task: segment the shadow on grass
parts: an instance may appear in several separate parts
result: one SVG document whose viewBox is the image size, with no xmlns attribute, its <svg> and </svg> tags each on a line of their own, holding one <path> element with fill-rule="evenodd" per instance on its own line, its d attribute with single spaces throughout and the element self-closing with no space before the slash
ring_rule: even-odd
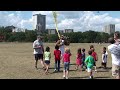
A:
<svg viewBox="0 0 120 90">
<path fill-rule="evenodd" d="M 90 76 L 86 76 L 82 77 L 69 77 L 69 79 L 88 79 L 89 77 Z"/>
<path fill-rule="evenodd" d="M 78 71 L 76 70 L 69 70 L 69 72 L 74 71 Z"/>
<path fill-rule="evenodd" d="M 97 67 L 97 69 L 104 69 L 104 68 L 100 66 L 101 67 Z M 106 69 L 112 69 L 112 67 L 106 67 Z"/>
<path fill-rule="evenodd" d="M 63 73 L 63 70 L 59 70 L 61 71 L 54 71 L 49 74 L 52 74 L 59 73 Z"/>
<path fill-rule="evenodd" d="M 99 70 L 96 72 L 109 72 L 109 70 Z"/>
<path fill-rule="evenodd" d="M 89 79 L 89 76 L 85 76 L 83 77 L 69 77 L 69 79 Z M 112 77 L 93 77 L 93 79 L 110 79 Z"/>
<path fill-rule="evenodd" d="M 110 79 L 112 77 L 94 77 L 94 79 L 105 79 L 109 78 Z"/>
<path fill-rule="evenodd" d="M 75 63 L 71 63 L 70 65 L 77 65 Z"/>
<path fill-rule="evenodd" d="M 63 73 L 63 70 L 59 70 L 61 71 L 55 71 L 51 72 L 51 74 L 58 73 Z M 69 72 L 75 71 L 77 70 L 69 70 Z"/>
<path fill-rule="evenodd" d="M 49 69 L 56 69 L 54 67 L 50 67 Z M 62 68 L 64 67 L 60 67 L 60 69 Z"/>
</svg>

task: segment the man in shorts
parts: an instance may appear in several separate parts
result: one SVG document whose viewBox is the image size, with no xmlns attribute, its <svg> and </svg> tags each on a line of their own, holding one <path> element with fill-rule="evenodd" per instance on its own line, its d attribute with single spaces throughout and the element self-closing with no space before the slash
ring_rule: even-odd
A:
<svg viewBox="0 0 120 90">
<path fill-rule="evenodd" d="M 41 36 L 37 36 L 37 40 L 34 41 L 33 45 L 34 53 L 33 51 L 35 58 L 35 67 L 37 70 L 37 65 L 39 59 L 41 62 L 42 67 L 44 68 L 44 64 L 43 59 L 44 48 L 42 40 L 42 37 Z"/>
<path fill-rule="evenodd" d="M 108 50 L 111 52 L 112 62 L 112 76 L 116 78 L 116 79 L 120 79 L 120 44 L 116 44 L 114 38 L 109 38 L 109 43 L 110 43 L 112 44 L 108 46 Z"/>
</svg>

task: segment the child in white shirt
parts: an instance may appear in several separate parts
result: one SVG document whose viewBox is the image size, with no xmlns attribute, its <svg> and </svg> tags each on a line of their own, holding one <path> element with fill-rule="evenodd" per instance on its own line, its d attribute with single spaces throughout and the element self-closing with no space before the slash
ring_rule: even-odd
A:
<svg viewBox="0 0 120 90">
<path fill-rule="evenodd" d="M 106 47 L 103 47 L 102 56 L 102 63 L 101 64 L 104 68 L 105 70 L 107 66 L 107 60 L 108 54 L 106 50 Z"/>
</svg>

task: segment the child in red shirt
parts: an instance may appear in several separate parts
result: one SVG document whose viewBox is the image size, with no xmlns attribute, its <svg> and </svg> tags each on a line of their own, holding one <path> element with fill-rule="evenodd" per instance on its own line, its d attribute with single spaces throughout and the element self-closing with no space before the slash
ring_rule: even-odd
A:
<svg viewBox="0 0 120 90">
<path fill-rule="evenodd" d="M 63 55 L 63 59 L 64 67 L 63 74 L 63 78 L 64 78 L 68 79 L 68 75 L 69 71 L 68 73 L 69 70 L 70 58 L 71 55 L 70 50 L 69 48 L 65 48 L 65 53 Z"/>
<path fill-rule="evenodd" d="M 77 52 L 76 61 L 76 70 L 78 70 L 79 65 L 80 67 L 80 72 L 82 69 L 82 57 L 81 48 L 79 48 Z"/>
<path fill-rule="evenodd" d="M 55 60 L 55 68 L 54 72 L 55 71 L 57 70 L 58 71 L 60 71 L 60 65 L 61 55 L 61 51 L 59 50 L 59 46 L 56 45 L 55 48 L 54 52 Z"/>
<path fill-rule="evenodd" d="M 98 61 L 98 58 L 97 53 L 96 53 L 94 48 L 91 48 L 92 52 L 92 55 L 95 61 L 94 63 L 95 71 L 96 72 L 97 72 L 96 65 L 96 61 Z"/>
</svg>

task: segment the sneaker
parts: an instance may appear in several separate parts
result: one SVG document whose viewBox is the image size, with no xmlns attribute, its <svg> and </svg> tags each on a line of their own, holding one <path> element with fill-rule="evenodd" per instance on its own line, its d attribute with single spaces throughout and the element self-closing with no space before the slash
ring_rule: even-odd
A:
<svg viewBox="0 0 120 90">
<path fill-rule="evenodd" d="M 90 76 L 89 79 L 93 79 L 93 76 Z"/>
<path fill-rule="evenodd" d="M 97 70 L 94 71 L 97 72 Z"/>
<path fill-rule="evenodd" d="M 89 76 L 89 79 L 91 79 L 91 76 Z"/>
<path fill-rule="evenodd" d="M 35 67 L 37 69 L 38 69 L 36 65 Z"/>
<path fill-rule="evenodd" d="M 54 69 L 54 72 L 56 72 L 56 69 Z"/>
<path fill-rule="evenodd" d="M 68 79 L 68 77 L 65 78 Z"/>
<path fill-rule="evenodd" d="M 63 75 L 64 80 L 65 79 L 65 75 Z"/>
</svg>

